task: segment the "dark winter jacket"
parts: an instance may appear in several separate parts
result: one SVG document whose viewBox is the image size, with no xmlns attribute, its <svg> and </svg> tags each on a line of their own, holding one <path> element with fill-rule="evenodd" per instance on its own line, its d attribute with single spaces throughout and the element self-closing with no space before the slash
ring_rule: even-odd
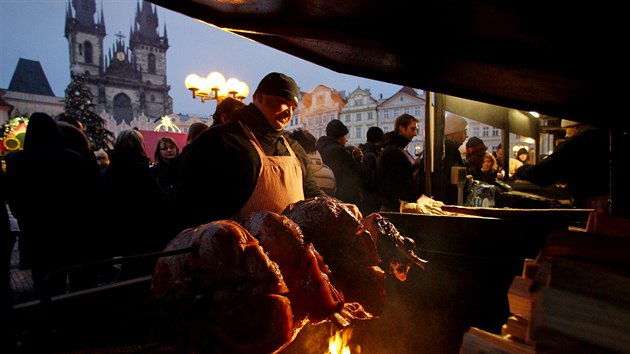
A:
<svg viewBox="0 0 630 354">
<path fill-rule="evenodd" d="M 50 271 L 95 260 L 98 256 L 98 241 L 95 233 L 91 231 L 94 226 L 91 204 L 99 201 L 91 200 L 96 194 L 97 185 L 93 184 L 92 171 L 87 168 L 79 153 L 63 147 L 62 135 L 55 121 L 48 114 L 34 113 L 30 118 L 25 138 L 24 150 L 11 153 L 6 158 L 6 167 L 7 201 L 20 226 L 20 245 L 31 264 L 36 287 L 41 286 L 44 276 Z M 55 282 L 56 291 L 63 291 L 65 280 Z"/>
<path fill-rule="evenodd" d="M 443 180 L 444 195 L 443 202 L 448 205 L 457 205 L 458 199 L 458 187 L 451 183 L 451 167 L 467 167 L 463 159 L 456 143 L 449 139 L 445 139 L 444 148 L 443 170 L 442 174 Z M 470 187 L 468 182 L 466 182 L 465 190 L 469 189 Z M 465 202 L 466 198 L 466 192 L 464 192 L 463 199 Z"/>
<path fill-rule="evenodd" d="M 334 138 L 327 136 L 321 136 L 318 140 L 316 145 L 324 163 L 332 169 L 335 176 L 337 187 L 335 197 L 344 202 L 358 205 L 361 201 L 360 183 L 361 163 L 354 158 L 349 151 Z"/>
<path fill-rule="evenodd" d="M 180 166 L 179 156 L 175 158 L 171 162 L 161 161 L 152 166 L 150 170 L 152 174 L 157 181 L 164 195 L 167 199 L 172 197 L 174 193 L 174 189 L 177 182 L 178 173 Z"/>
<path fill-rule="evenodd" d="M 605 196 L 610 193 L 610 159 L 609 132 L 605 129 L 600 129 L 586 125 L 581 128 L 577 134 L 558 146 L 552 154 L 534 165 L 526 165 L 519 168 L 514 176 L 519 179 L 527 180 L 537 185 L 546 186 L 560 182 L 568 184 L 570 193 L 574 200 L 574 206 L 583 207 L 588 198 Z"/>
<path fill-rule="evenodd" d="M 361 176 L 361 190 L 363 199 L 361 204 L 359 207 L 364 216 L 366 216 L 373 212 L 379 211 L 381 206 L 381 195 L 379 190 L 378 173 L 378 160 L 381 153 L 381 148 L 376 146 L 372 142 L 367 142 L 359 146 L 363 153 Z"/>
<path fill-rule="evenodd" d="M 390 132 L 385 135 L 382 152 L 378 161 L 379 180 L 382 197 L 382 206 L 385 211 L 400 211 L 400 200 L 411 202 L 416 202 L 421 193 L 418 177 L 416 171 L 419 171 L 419 164 L 410 162 L 410 156 L 405 150 L 410 140 L 396 132 Z"/>
<path fill-rule="evenodd" d="M 212 127 L 203 132 L 189 144 L 190 148 L 181 165 L 179 181 L 175 195 L 175 203 L 180 213 L 181 227 L 193 227 L 213 221 L 231 218 L 243 207 L 250 197 L 256 185 L 261 166 L 261 162 L 257 152 L 249 140 L 239 122 L 245 124 L 254 134 L 267 156 L 288 156 L 289 152 L 282 141 L 282 132 L 275 131 L 267 122 L 262 112 L 252 103 L 233 114 L 232 120 L 224 124 Z M 325 196 L 324 192 L 317 186 L 309 166 L 310 161 L 304 150 L 294 139 L 286 138 L 301 164 L 303 177 L 303 186 L 305 198 L 320 196 Z"/>
<path fill-rule="evenodd" d="M 126 256 L 152 252 L 161 251 L 174 235 L 165 234 L 166 228 L 163 224 L 175 215 L 167 208 L 160 187 L 150 171 L 149 160 L 146 156 L 132 151 L 119 151 L 115 149 L 109 152 L 110 162 L 105 177 L 111 215 L 110 219 L 112 230 L 111 234 L 114 256 Z"/>
</svg>

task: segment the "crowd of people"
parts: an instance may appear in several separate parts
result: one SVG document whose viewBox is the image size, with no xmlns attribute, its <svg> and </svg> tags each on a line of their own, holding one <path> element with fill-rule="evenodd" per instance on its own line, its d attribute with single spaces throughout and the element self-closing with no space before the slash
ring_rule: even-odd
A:
<svg viewBox="0 0 630 354">
<path fill-rule="evenodd" d="M 406 113 L 396 118 L 393 131 L 385 132 L 376 126 L 368 129 L 366 142 L 357 146 L 347 146 L 349 129 L 337 118 L 327 123 L 325 135 L 318 139 L 302 128 L 287 134 L 285 130 L 298 104 L 299 90 L 295 81 L 287 75 L 273 72 L 262 79 L 253 95 L 253 102 L 247 105 L 235 99 L 225 99 L 217 107 L 211 128 L 201 122 L 190 127 L 185 146 L 181 147 L 170 137 L 162 137 L 153 152 L 147 152 L 141 131 L 134 129 L 119 132 L 112 149 L 93 151 L 81 125 L 58 121 L 43 113 L 33 113 L 28 124 L 23 150 L 6 156 L 6 174 L 1 175 L 0 194 L 19 223 L 19 241 L 23 266 L 32 270 L 34 286 L 40 297 L 91 287 L 109 278 L 126 279 L 151 274 L 155 261 L 154 257 L 122 261 L 118 267 L 106 266 L 66 273 L 57 271 L 74 265 L 115 257 L 136 256 L 160 251 L 182 230 L 222 219 L 240 220 L 253 211 L 268 210 L 280 213 L 290 204 L 309 197 L 335 198 L 356 208 L 363 216 L 380 211 L 399 211 L 401 201 L 414 202 L 423 194 L 424 171 L 421 156 L 411 155 L 406 147 L 418 133 L 418 119 Z M 593 155 L 609 153 L 604 149 L 607 137 L 603 130 L 568 120 L 567 128 L 575 131 L 555 152 L 536 165 L 516 156 L 520 166 L 508 172 L 516 177 L 543 185 L 560 181 L 568 183 L 579 207 L 602 206 L 608 193 L 606 188 L 604 160 Z M 444 204 L 457 204 L 457 187 L 451 183 L 452 167 L 466 168 L 468 190 L 473 180 L 491 184 L 505 176 L 502 156 L 491 154 L 481 138 L 467 136 L 467 120 L 460 116 L 446 113 L 443 166 Z M 5 210 L 1 210 L 0 232 L 10 234 Z M 6 267 L 14 241 L 3 243 Z M 581 161 L 603 164 L 578 171 Z M 9 302 L 6 280 L 2 292 L 3 306 Z M 465 143 L 465 159 L 459 149 Z M 152 153 L 155 163 L 148 157 Z"/>
</svg>

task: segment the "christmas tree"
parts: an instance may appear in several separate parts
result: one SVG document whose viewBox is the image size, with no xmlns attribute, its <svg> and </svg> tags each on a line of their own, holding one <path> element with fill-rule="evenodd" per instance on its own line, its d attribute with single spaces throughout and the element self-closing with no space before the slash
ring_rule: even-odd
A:
<svg viewBox="0 0 630 354">
<path fill-rule="evenodd" d="M 84 128 L 84 131 L 91 142 L 94 150 L 103 149 L 108 150 L 113 144 L 114 138 L 114 134 L 105 127 L 105 120 L 94 112 L 93 96 L 89 88 L 85 83 L 85 79 L 82 75 L 73 73 L 71 82 L 65 91 L 65 111 L 57 117 L 58 119 L 75 120 L 81 122 Z"/>
</svg>

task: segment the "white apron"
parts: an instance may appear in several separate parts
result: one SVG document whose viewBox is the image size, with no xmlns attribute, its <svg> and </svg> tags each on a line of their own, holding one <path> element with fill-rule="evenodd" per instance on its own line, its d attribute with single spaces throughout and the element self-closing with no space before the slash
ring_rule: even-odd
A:
<svg viewBox="0 0 630 354">
<path fill-rule="evenodd" d="M 279 214 L 290 204 L 304 199 L 302 171 L 300 163 L 294 152 L 289 145 L 288 141 L 282 136 L 283 141 L 291 156 L 266 156 L 259 142 L 249 128 L 239 121 L 250 141 L 257 151 L 261 161 L 261 167 L 255 188 L 249 199 L 239 212 L 234 217 L 242 219 L 251 213 L 262 210 L 266 210 L 275 212 Z"/>
</svg>

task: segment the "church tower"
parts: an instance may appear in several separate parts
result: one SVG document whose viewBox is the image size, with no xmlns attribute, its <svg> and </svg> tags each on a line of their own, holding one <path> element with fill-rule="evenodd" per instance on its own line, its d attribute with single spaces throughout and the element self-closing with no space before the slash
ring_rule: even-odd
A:
<svg viewBox="0 0 630 354">
<path fill-rule="evenodd" d="M 138 4 L 133 28 L 130 35 L 130 48 L 134 55 L 138 69 L 142 76 L 142 80 L 145 84 L 140 96 L 142 108 L 148 116 L 153 117 L 155 113 L 164 111 L 168 112 L 172 112 L 172 100 L 167 93 L 171 88 L 167 84 L 167 73 L 166 52 L 169 47 L 167 35 L 166 25 L 164 25 L 164 33 L 162 37 L 159 36 L 158 31 L 159 21 L 158 23 L 157 8 L 146 1 L 142 1 L 142 9 Z"/>
<path fill-rule="evenodd" d="M 96 11 L 96 7 L 95 0 L 72 0 L 72 5 L 69 1 L 66 13 L 65 38 L 66 36 L 69 46 L 70 71 L 79 74 L 83 74 L 87 77 L 99 77 L 103 72 L 103 40 L 106 34 L 105 25 L 102 10 L 101 11 L 100 22 L 96 23 L 94 19 Z M 75 16 L 73 16 L 72 6 L 75 9 Z"/>
<path fill-rule="evenodd" d="M 143 115 L 155 120 L 172 112 L 172 99 L 168 93 L 171 87 L 167 84 L 166 69 L 166 52 L 169 46 L 164 25 L 164 34 L 161 38 L 158 33 L 158 25 L 157 8 L 143 0 L 142 7 L 138 4 L 134 24 L 129 36 L 129 48 L 125 43 L 125 37 L 119 30 L 115 35 L 115 42 L 106 54 L 104 50 L 103 40 L 106 35 L 104 16 L 102 7 L 100 13 L 100 21 L 95 24 L 96 0 L 69 0 L 66 18 L 65 35 L 69 42 L 71 72 L 82 74 L 94 97 L 96 113 L 106 112 L 119 124 L 124 122 L 131 125 L 132 121 Z"/>
</svg>

